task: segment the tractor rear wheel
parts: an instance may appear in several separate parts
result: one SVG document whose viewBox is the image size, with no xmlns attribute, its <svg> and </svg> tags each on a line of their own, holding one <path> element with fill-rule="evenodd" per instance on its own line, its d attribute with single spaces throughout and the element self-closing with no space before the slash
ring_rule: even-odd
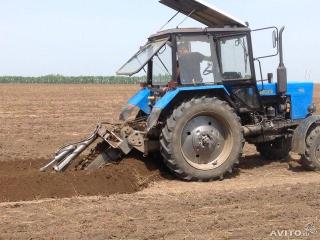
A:
<svg viewBox="0 0 320 240">
<path fill-rule="evenodd" d="M 215 98 L 201 97 L 203 98 L 195 98 L 182 104 L 174 110 L 172 114 L 168 118 L 164 127 L 160 138 L 161 150 L 165 163 L 171 171 L 181 179 L 189 181 L 206 181 L 222 179 L 227 172 L 231 173 L 235 164 L 238 163 L 242 150 L 244 141 L 242 129 L 239 118 L 231 107 L 225 102 Z"/>
<path fill-rule="evenodd" d="M 304 155 L 303 155 L 301 159 L 301 163 L 306 169 L 311 170 L 320 170 L 320 126 L 319 126 L 315 128 L 308 134 L 308 135 L 306 139 L 306 151 Z"/>
<path fill-rule="evenodd" d="M 264 159 L 269 161 L 276 160 L 274 161 L 279 160 L 287 158 L 291 149 L 291 138 L 278 138 L 272 141 L 256 144 L 256 146 L 257 150 L 263 158 Z"/>
</svg>

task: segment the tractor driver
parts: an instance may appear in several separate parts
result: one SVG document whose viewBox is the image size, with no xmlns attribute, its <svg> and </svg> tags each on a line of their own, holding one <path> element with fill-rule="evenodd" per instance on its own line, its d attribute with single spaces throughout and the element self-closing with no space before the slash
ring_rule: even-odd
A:
<svg viewBox="0 0 320 240">
<path fill-rule="evenodd" d="M 179 84 L 195 84 L 203 82 L 201 71 L 201 63 L 204 61 L 212 61 L 211 57 L 204 56 L 204 55 L 198 52 L 190 52 L 189 47 L 187 43 L 180 43 L 178 46 L 178 59 L 177 64 L 176 79 L 169 82 L 167 86 L 161 89 L 161 93 L 166 93 L 168 90 L 176 88 Z"/>
<path fill-rule="evenodd" d="M 178 46 L 178 69 L 177 73 L 178 77 L 177 81 L 181 83 L 182 84 L 193 84 L 202 83 L 203 81 L 202 75 L 201 72 L 201 63 L 204 61 L 212 61 L 211 56 L 209 57 L 205 56 L 202 54 L 198 52 L 191 52 L 187 43 L 180 43 Z"/>
</svg>

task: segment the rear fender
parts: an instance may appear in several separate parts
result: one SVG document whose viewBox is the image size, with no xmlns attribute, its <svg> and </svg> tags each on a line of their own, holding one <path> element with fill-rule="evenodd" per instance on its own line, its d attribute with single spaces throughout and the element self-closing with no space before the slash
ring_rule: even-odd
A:
<svg viewBox="0 0 320 240">
<path fill-rule="evenodd" d="M 222 95 L 229 96 L 227 89 L 222 85 L 213 85 L 211 86 L 200 86 L 184 87 L 180 87 L 173 90 L 168 91 L 162 98 L 158 100 L 152 109 L 151 113 L 149 116 L 147 123 L 147 130 L 149 131 L 157 125 L 159 118 L 164 111 L 171 110 L 174 104 L 188 98 L 201 95 L 206 94 L 213 97 Z"/>
<path fill-rule="evenodd" d="M 296 129 L 293 136 L 292 143 L 292 152 L 294 152 L 298 154 L 305 154 L 306 146 L 306 141 L 305 141 L 310 129 L 315 126 L 320 125 L 320 116 L 318 115 L 314 115 L 305 119 Z"/>
</svg>

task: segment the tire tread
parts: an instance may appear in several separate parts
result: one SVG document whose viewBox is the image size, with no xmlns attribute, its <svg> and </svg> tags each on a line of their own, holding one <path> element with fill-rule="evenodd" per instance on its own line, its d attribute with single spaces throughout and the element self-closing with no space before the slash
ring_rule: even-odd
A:
<svg viewBox="0 0 320 240">
<path fill-rule="evenodd" d="M 162 130 L 160 138 L 160 145 L 161 153 L 164 159 L 165 163 L 169 169 L 171 171 L 179 178 L 186 181 L 201 181 L 224 180 L 225 174 L 233 172 L 233 167 L 239 163 L 239 159 L 242 152 L 242 147 L 239 153 L 238 157 L 229 169 L 221 175 L 207 179 L 196 178 L 196 177 L 189 175 L 180 169 L 175 158 L 172 153 L 172 148 L 173 131 L 176 125 L 176 123 L 183 115 L 186 112 L 195 105 L 203 103 L 209 104 L 213 104 L 221 106 L 225 111 L 229 111 L 233 116 L 236 121 L 238 126 L 241 131 L 241 143 L 243 147 L 245 141 L 241 125 L 241 120 L 234 110 L 228 103 L 219 99 L 215 97 L 209 97 L 203 96 L 199 98 L 193 98 L 190 100 L 184 102 L 177 107 L 168 118 L 165 125 Z"/>
</svg>

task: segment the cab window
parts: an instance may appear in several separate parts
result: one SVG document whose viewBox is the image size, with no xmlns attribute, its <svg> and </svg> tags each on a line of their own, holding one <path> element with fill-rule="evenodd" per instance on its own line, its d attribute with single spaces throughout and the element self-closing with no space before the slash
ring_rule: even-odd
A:
<svg viewBox="0 0 320 240">
<path fill-rule="evenodd" d="M 169 42 L 161 48 L 157 54 L 153 57 L 152 62 L 152 84 L 155 85 L 159 85 L 163 86 L 167 85 L 170 80 L 171 82 L 172 74 L 172 49 L 169 44 Z"/>
<path fill-rule="evenodd" d="M 178 37 L 177 42 L 177 57 L 178 73 L 180 80 L 181 84 L 210 84 L 221 81 L 221 77 L 215 49 L 215 45 L 212 36 L 204 35 L 202 36 L 190 36 Z"/>
<path fill-rule="evenodd" d="M 222 75 L 225 80 L 252 79 L 251 68 L 249 58 L 248 44 L 246 35 L 241 37 L 237 36 L 238 37 L 233 37 L 223 38 L 219 40 L 219 44 L 220 62 Z"/>
</svg>

